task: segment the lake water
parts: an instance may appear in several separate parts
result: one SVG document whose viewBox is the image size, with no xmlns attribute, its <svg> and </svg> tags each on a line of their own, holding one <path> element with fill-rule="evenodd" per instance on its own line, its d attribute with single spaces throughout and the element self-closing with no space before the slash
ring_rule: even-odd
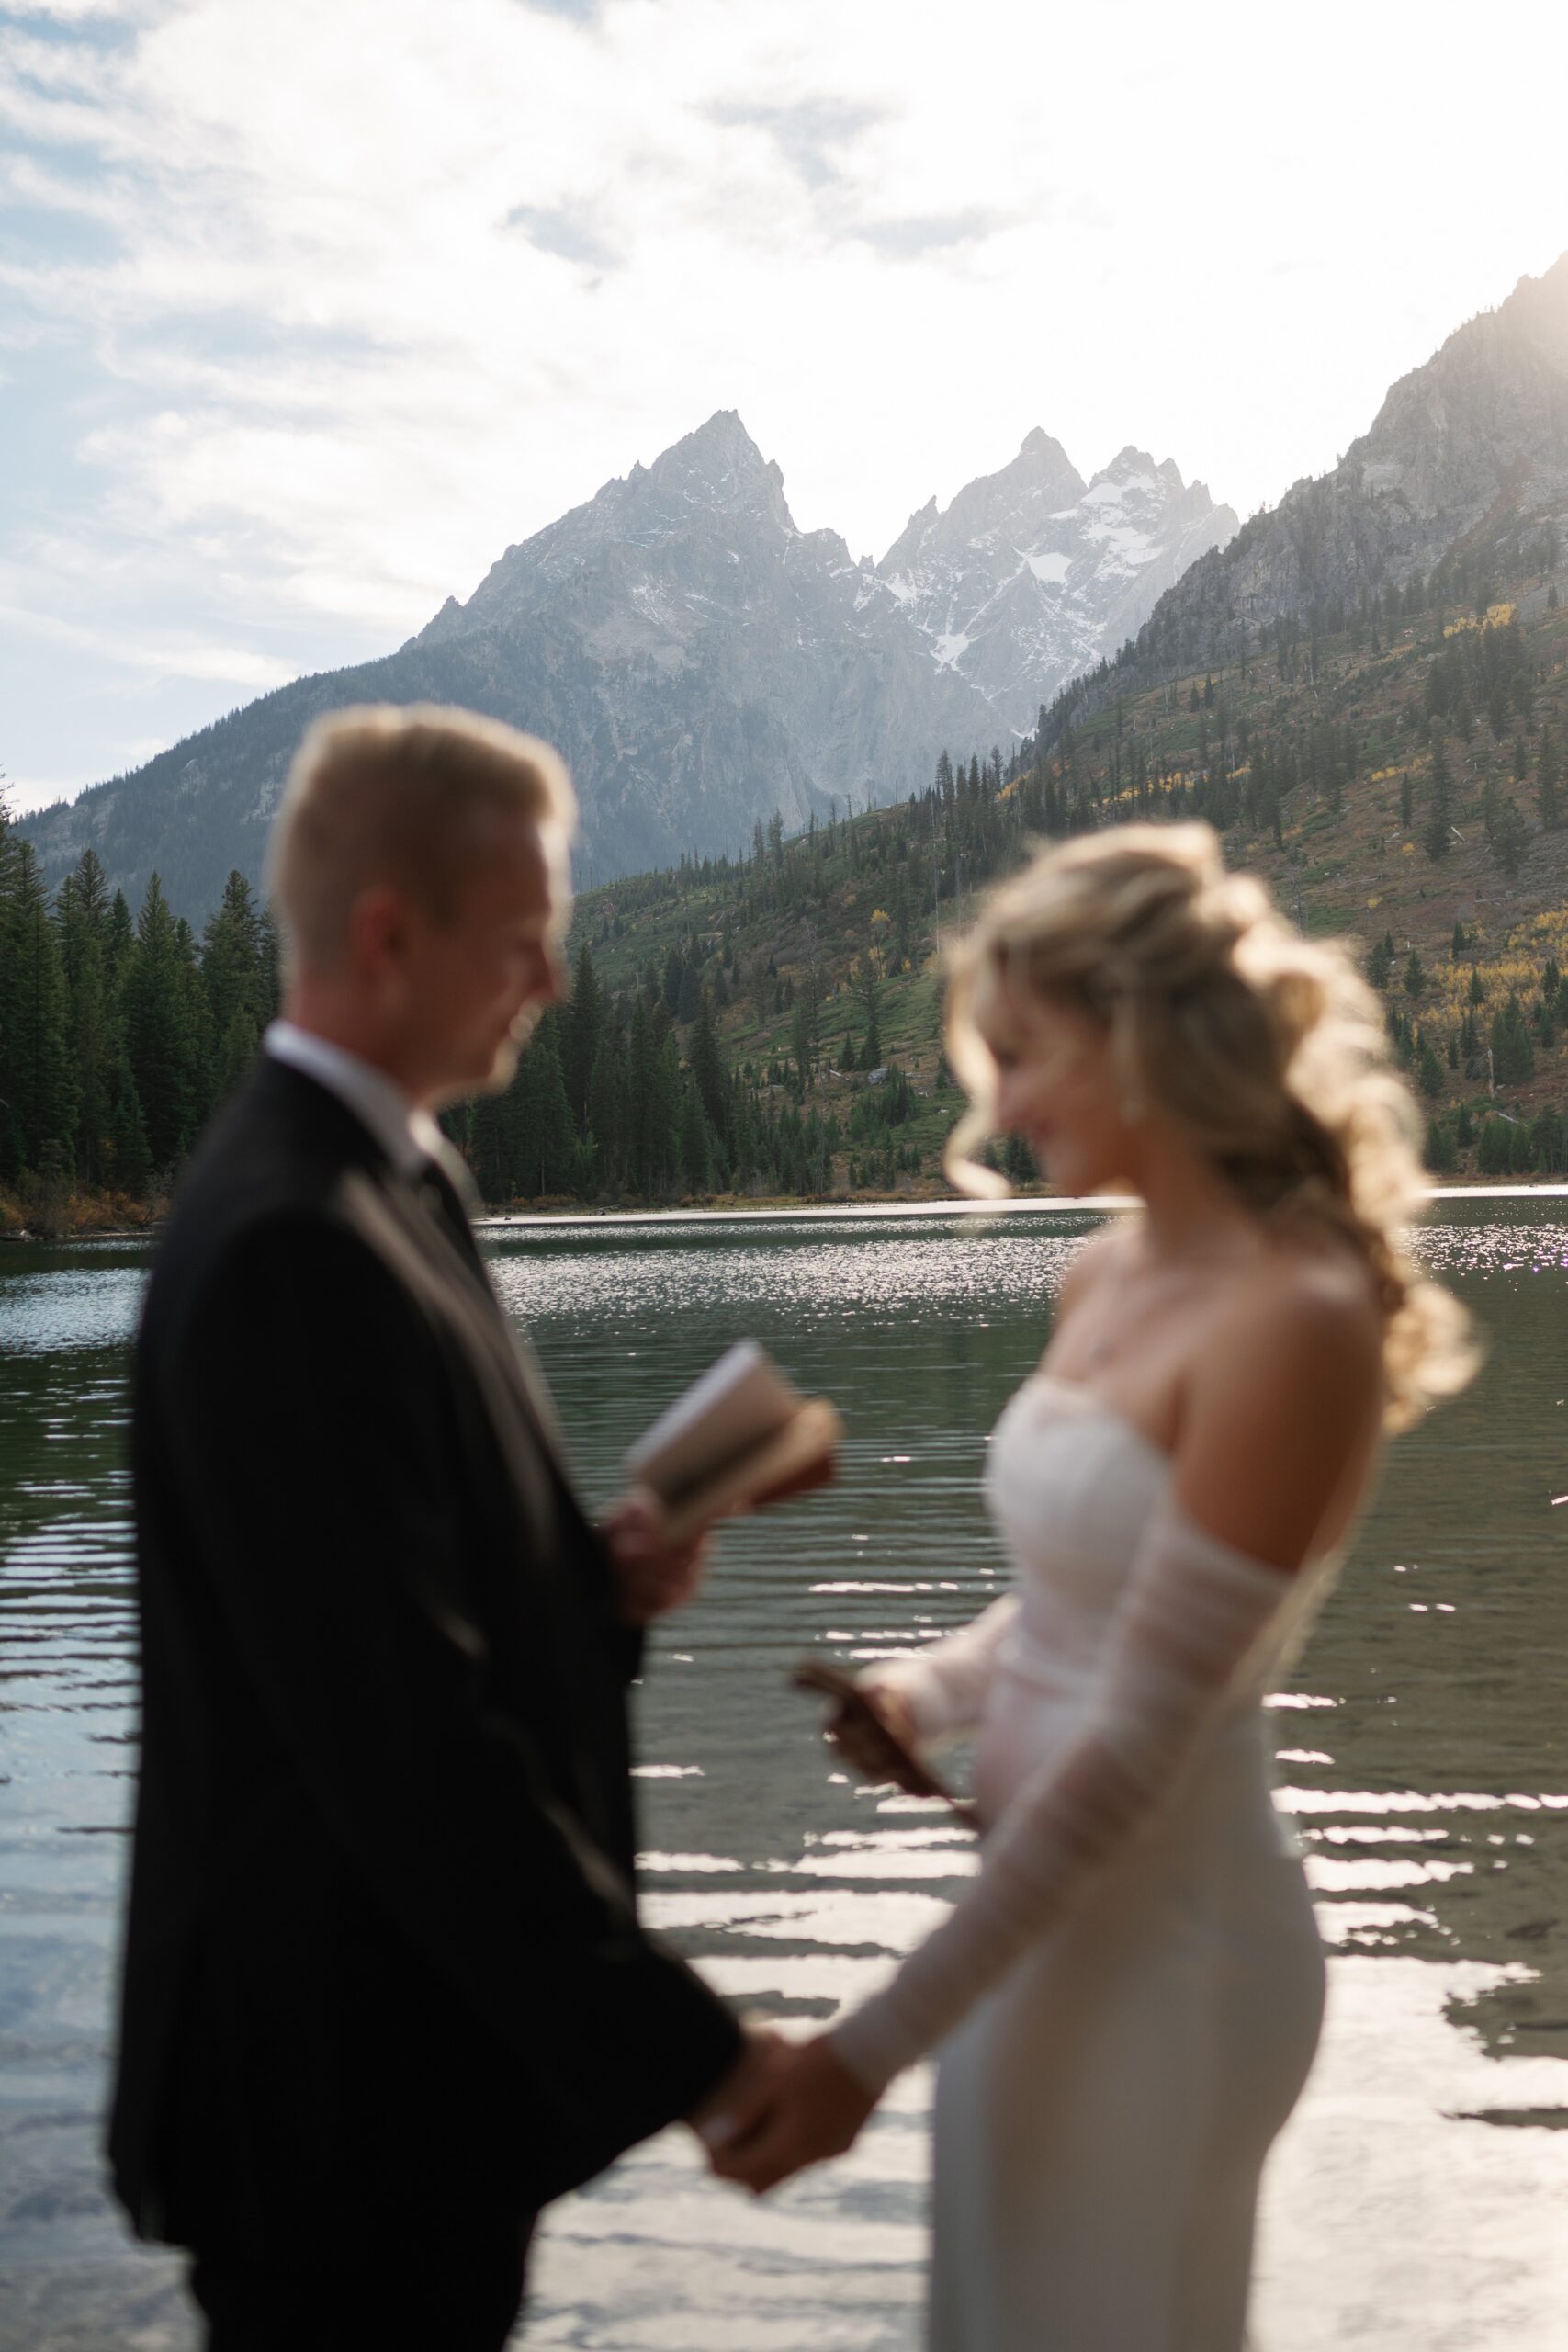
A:
<svg viewBox="0 0 1568 2352">
<path fill-rule="evenodd" d="M 1332 1964 L 1329 2020 L 1318 2066 L 1268 2179 L 1256 2322 L 1262 2351 L 1561 2352 L 1568 2333 L 1568 1205 L 1555 1199 L 1444 1203 L 1422 1248 L 1481 1319 L 1491 1357 L 1477 1387 L 1396 1446 L 1337 1595 L 1273 1711 L 1280 1799 L 1304 1841 Z M 838 1398 L 850 1429 L 840 1481 L 831 1491 L 728 1533 L 702 1600 L 661 1633 L 638 1701 L 646 1904 L 727 1993 L 778 2016 L 826 2017 L 937 1917 L 971 1860 L 937 1810 L 855 1789 L 839 1775 L 785 1670 L 809 1646 L 852 1661 L 918 1643 L 973 1615 L 1006 1575 L 977 1502 L 987 1430 L 1041 1351 L 1064 1266 L 1092 1216 L 1089 1215 L 581 1224 L 501 1231 L 491 1243 L 497 1283 L 545 1360 L 586 1490 L 608 1498 L 625 1444 L 726 1342 L 746 1332 L 764 1338 L 803 1385 Z M 182 2352 L 193 2343 L 172 2257 L 130 2245 L 102 2188 L 96 2145 L 134 1746 L 124 1351 L 147 1265 L 142 1246 L 7 1247 L 0 1260 L 0 2344 L 6 2352 Z M 705 2178 L 687 2134 L 667 2133 L 551 2216 L 537 2265 L 530 2345 L 645 2352 L 910 2352 L 919 2340 L 928 2077 L 906 2077 L 849 2160 L 757 2205 Z"/>
</svg>

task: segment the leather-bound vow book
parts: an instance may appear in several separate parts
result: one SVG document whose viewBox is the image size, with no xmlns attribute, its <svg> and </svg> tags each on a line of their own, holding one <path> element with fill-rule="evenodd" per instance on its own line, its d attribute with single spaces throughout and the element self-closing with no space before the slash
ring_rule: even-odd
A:
<svg viewBox="0 0 1568 2352">
<path fill-rule="evenodd" d="M 803 1396 L 759 1343 L 748 1340 L 730 1348 L 658 1419 L 624 1459 L 628 1477 L 651 1488 L 663 1505 L 666 1539 L 672 1544 L 683 1544 L 714 1521 L 735 1512 L 752 1510 L 827 1483 L 833 1476 L 842 1425 L 838 1410 L 826 1398 Z"/>
</svg>

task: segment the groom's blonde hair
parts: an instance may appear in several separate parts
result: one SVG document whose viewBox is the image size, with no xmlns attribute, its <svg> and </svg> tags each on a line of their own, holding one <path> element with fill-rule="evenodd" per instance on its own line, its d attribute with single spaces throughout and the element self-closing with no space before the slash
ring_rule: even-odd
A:
<svg viewBox="0 0 1568 2352">
<path fill-rule="evenodd" d="M 292 969 L 329 969 L 341 956 L 354 904 L 367 887 L 389 883 L 442 924 L 455 921 L 465 883 L 483 855 L 496 821 L 521 821 L 570 841 L 578 811 L 565 765 L 547 744 L 502 723 L 459 708 L 434 705 L 344 707 L 311 724 L 294 758 L 268 844 L 267 888 L 278 916 L 287 960 Z"/>
</svg>

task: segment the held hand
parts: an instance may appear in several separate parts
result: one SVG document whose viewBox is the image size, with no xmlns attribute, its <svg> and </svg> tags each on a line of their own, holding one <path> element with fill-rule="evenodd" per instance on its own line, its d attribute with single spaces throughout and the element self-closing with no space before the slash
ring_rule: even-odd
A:
<svg viewBox="0 0 1568 2352">
<path fill-rule="evenodd" d="M 743 2019 L 744 2046 L 735 2064 L 707 2098 L 684 2119 L 713 2156 L 744 2121 L 766 2105 L 791 2058 L 791 2047 L 774 2029 L 756 2019 Z"/>
<path fill-rule="evenodd" d="M 856 1773 L 872 1782 L 891 1781 L 902 1783 L 902 1758 L 880 1734 L 876 1722 L 867 1711 L 835 1702 L 829 1705 L 823 1725 L 825 1735 Z M 908 1750 L 918 1750 L 919 1736 L 909 1702 L 897 1688 L 868 1680 L 865 1687 L 887 1732 Z"/>
<path fill-rule="evenodd" d="M 662 1509 L 658 1498 L 646 1487 L 633 1487 L 599 1525 L 615 1569 L 623 1620 L 633 1624 L 646 1625 L 693 1599 L 700 1586 L 710 1550 L 709 1538 L 705 1534 L 680 1547 L 669 1547 L 662 1533 Z"/>
<path fill-rule="evenodd" d="M 807 2165 L 840 2155 L 851 2147 L 877 2101 L 839 2061 L 828 2034 L 791 2047 L 768 2078 L 759 2080 L 751 2098 L 737 2100 L 726 2112 L 723 2135 L 707 2134 L 714 2172 L 761 2195 Z"/>
</svg>

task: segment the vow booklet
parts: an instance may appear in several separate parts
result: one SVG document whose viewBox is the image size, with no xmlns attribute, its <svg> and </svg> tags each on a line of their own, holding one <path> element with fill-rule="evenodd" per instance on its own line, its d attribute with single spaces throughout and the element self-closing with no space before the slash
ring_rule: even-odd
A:
<svg viewBox="0 0 1568 2352">
<path fill-rule="evenodd" d="M 808 1489 L 831 1478 L 842 1424 L 836 1408 L 825 1398 L 804 1398 L 759 1343 L 746 1340 L 731 1348 L 660 1417 L 625 1458 L 629 1477 L 650 1487 L 664 1504 L 666 1540 L 677 1545 L 715 1520 Z"/>
</svg>

